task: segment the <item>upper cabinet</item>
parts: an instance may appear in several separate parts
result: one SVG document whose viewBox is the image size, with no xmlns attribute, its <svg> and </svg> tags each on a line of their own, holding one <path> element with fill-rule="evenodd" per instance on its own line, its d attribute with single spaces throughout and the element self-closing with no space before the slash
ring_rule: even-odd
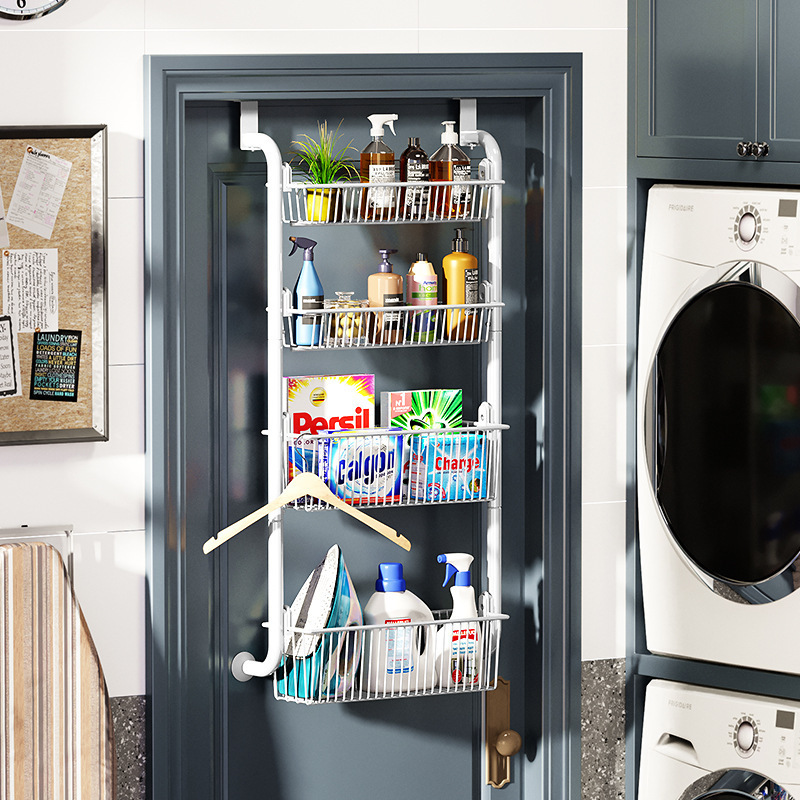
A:
<svg viewBox="0 0 800 800">
<path fill-rule="evenodd" d="M 800 107 L 796 101 L 796 89 L 800 76 L 800 53 L 796 45 L 800 27 L 800 3 L 789 0 L 658 0 L 636 0 L 636 156 L 649 157 L 736 160 L 800 161 Z"/>
</svg>

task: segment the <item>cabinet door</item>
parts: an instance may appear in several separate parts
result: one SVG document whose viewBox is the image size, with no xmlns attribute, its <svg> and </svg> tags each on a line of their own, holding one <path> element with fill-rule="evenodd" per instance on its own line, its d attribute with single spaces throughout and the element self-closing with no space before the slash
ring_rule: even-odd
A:
<svg viewBox="0 0 800 800">
<path fill-rule="evenodd" d="M 761 4 L 766 6 L 759 31 L 761 59 L 760 74 L 769 77 L 769 88 L 759 93 L 758 113 L 759 117 L 759 138 L 770 143 L 769 161 L 800 162 L 800 107 L 797 102 L 797 82 L 800 75 L 800 54 L 797 47 L 797 37 L 800 30 L 800 5 L 794 0 L 773 0 Z"/>
<path fill-rule="evenodd" d="M 675 158 L 738 159 L 736 148 L 739 141 L 753 141 L 757 136 L 758 22 L 758 0 L 638 0 L 636 22 L 636 155 Z"/>
</svg>

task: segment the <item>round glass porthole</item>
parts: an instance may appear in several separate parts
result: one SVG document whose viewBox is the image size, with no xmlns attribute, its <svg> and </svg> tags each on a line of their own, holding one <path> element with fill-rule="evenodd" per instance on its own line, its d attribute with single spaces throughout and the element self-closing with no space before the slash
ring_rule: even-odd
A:
<svg viewBox="0 0 800 800">
<path fill-rule="evenodd" d="M 674 317 L 658 347 L 653 368 L 655 419 L 654 487 L 660 509 L 678 546 L 705 574 L 733 586 L 755 585 L 779 578 L 795 589 L 794 565 L 800 551 L 800 325 L 794 313 L 762 284 L 744 281 L 719 282 L 696 293 Z M 798 287 L 782 274 L 768 271 L 792 286 L 796 296 Z"/>
</svg>

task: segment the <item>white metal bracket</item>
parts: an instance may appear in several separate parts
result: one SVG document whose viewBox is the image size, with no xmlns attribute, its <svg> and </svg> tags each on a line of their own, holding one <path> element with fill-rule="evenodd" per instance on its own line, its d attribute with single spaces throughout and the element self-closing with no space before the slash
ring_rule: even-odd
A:
<svg viewBox="0 0 800 800">
<path fill-rule="evenodd" d="M 460 105 L 459 129 L 460 133 L 459 142 L 462 147 L 468 147 L 472 149 L 480 144 L 477 126 L 477 100 L 474 98 L 460 98 Z"/>
</svg>

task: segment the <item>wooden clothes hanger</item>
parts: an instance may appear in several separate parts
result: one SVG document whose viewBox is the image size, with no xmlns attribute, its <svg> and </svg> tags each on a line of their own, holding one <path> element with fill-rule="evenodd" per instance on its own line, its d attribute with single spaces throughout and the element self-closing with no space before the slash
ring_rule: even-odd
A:
<svg viewBox="0 0 800 800">
<path fill-rule="evenodd" d="M 313 473 L 303 472 L 295 476 L 281 493 L 272 501 L 233 524 L 218 532 L 217 537 L 212 537 L 203 544 L 203 552 L 207 554 L 245 529 L 277 509 L 304 496 L 310 495 L 350 515 L 365 525 L 373 529 L 407 551 L 411 549 L 411 543 L 407 538 L 392 528 L 349 505 L 333 493 L 319 477 Z"/>
</svg>

